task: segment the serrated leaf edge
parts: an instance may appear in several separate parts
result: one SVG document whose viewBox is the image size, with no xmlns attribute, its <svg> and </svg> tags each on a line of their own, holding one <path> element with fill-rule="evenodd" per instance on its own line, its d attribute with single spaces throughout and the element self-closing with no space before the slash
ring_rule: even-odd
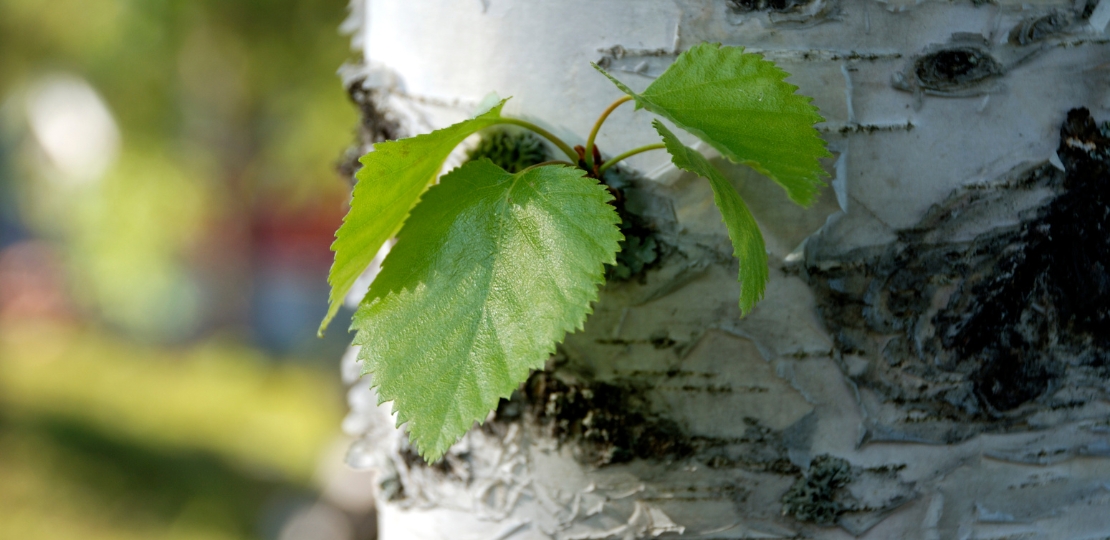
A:
<svg viewBox="0 0 1110 540">
<path fill-rule="evenodd" d="M 816 176 L 802 178 L 812 188 L 800 193 L 796 190 L 789 187 L 757 161 L 742 158 L 734 154 L 731 150 L 715 141 L 702 130 L 685 124 L 677 120 L 642 94 L 633 91 L 594 62 L 593 66 L 624 92 L 634 98 L 637 110 L 643 108 L 668 120 L 681 129 L 690 133 L 718 151 L 729 161 L 750 167 L 780 185 L 794 202 L 802 206 L 808 206 L 815 202 L 820 188 L 825 185 L 821 179 L 829 175 L 818 164 Z M 794 96 L 800 87 L 785 80 L 790 74 L 758 52 L 747 52 L 743 46 L 728 46 L 738 49 L 738 52 L 756 56 L 759 62 L 767 63 L 775 74 L 775 81 L 788 87 Z M 677 66 L 686 54 L 697 54 L 700 50 L 712 47 L 719 50 L 725 46 L 720 43 L 707 42 L 696 45 L 685 51 L 667 69 Z M 825 141 L 818 136 L 815 129 L 813 135 L 820 145 L 820 152 L 812 159 L 817 160 L 823 157 L 832 157 Z M 816 119 L 814 124 L 824 122 L 825 118 L 819 114 L 819 109 L 812 105 L 813 97 L 799 94 L 811 108 Z M 657 79 L 662 79 L 666 74 L 665 70 Z"/>
<path fill-rule="evenodd" d="M 584 329 L 585 322 L 594 311 L 594 304 L 600 299 L 600 288 L 605 282 L 605 264 L 615 264 L 619 245 L 607 261 L 603 261 L 595 272 L 589 276 L 589 296 L 586 300 L 584 311 L 577 321 L 563 326 L 558 331 L 562 334 L 546 348 L 535 362 L 525 362 L 530 371 L 543 369 L 548 358 L 557 352 L 558 344 L 563 342 L 567 335 Z M 388 402 L 393 402 L 390 411 L 396 418 L 395 427 L 399 428 L 414 420 L 402 411 L 397 409 L 396 400 L 397 396 L 384 392 L 380 382 L 372 376 L 370 389 L 376 390 L 378 406 Z M 433 463 L 442 458 L 451 447 L 465 436 L 465 432 L 438 452 L 433 448 L 425 448 L 416 440 L 411 441 L 421 457 L 428 463 Z M 390 291 L 383 296 L 372 298 L 369 304 L 360 305 L 359 312 L 364 308 L 369 309 L 377 303 L 414 290 L 406 287 L 396 291 Z M 500 400 L 510 397 L 523 381 L 498 389 L 492 411 Z M 360 375 L 373 375 L 372 369 L 367 366 L 368 362 L 363 349 L 358 352 L 358 359 L 363 365 Z M 606 204 L 614 200 L 613 195 L 594 179 L 596 186 L 600 188 L 599 193 Z M 577 178 L 588 178 L 585 171 L 578 168 L 560 164 L 543 165 L 543 167 L 569 168 L 581 173 Z M 358 333 L 361 333 L 353 321 L 350 329 L 356 331 L 355 345 L 359 345 Z M 612 225 L 617 228 L 620 220 L 614 209 Z M 474 420 L 479 426 L 485 423 L 487 416 Z M 428 281 L 434 281 L 437 277 L 438 272 L 432 275 Z M 417 285 L 417 289 L 427 286 L 425 281 Z M 382 264 L 383 269 L 389 261 L 388 255 Z M 395 233 L 400 244 L 404 237 Z M 618 228 L 618 243 L 623 237 Z M 480 159 L 494 165 L 487 157 Z M 520 176 L 524 171 L 511 176 Z M 437 186 L 429 186 L 429 190 Z"/>
<path fill-rule="evenodd" d="M 328 310 L 317 331 L 317 336 L 322 337 L 330 323 L 334 318 L 348 293 L 380 247 L 373 248 L 374 253 L 370 255 L 363 267 L 349 283 L 341 284 L 341 291 L 336 286 L 334 273 L 338 260 L 338 245 L 342 239 L 341 235 L 347 226 L 349 218 L 356 204 L 359 184 L 363 183 L 368 172 L 368 165 L 374 154 L 381 149 L 411 141 L 434 136 L 438 132 L 446 130 L 466 122 L 489 116 L 491 120 L 500 118 L 501 111 L 504 105 L 511 97 L 504 99 L 486 111 L 471 118 L 431 132 L 408 138 L 375 143 L 372 150 L 360 157 L 359 161 L 363 166 L 356 174 L 356 183 L 352 193 L 350 205 L 341 223 L 329 248 L 336 255 L 329 270 L 327 281 L 330 288 L 328 301 L 329 305 Z M 397 234 L 401 229 L 415 207 L 422 200 L 423 194 L 435 181 L 438 174 L 434 174 L 421 193 L 415 200 L 393 231 L 383 239 L 383 243 Z M 489 125 L 480 125 L 470 132 L 471 135 Z M 439 167 L 441 169 L 448 156 L 445 156 Z"/>
<path fill-rule="evenodd" d="M 718 192 L 713 179 L 692 168 L 684 167 L 676 162 L 675 149 L 682 150 L 687 156 L 686 161 L 695 162 L 688 156 L 695 155 L 705 162 L 711 173 L 715 172 L 719 173 L 702 155 L 692 148 L 683 145 L 671 131 L 664 126 L 662 122 L 657 119 L 652 123 L 666 144 L 668 153 L 672 155 L 672 163 L 678 168 L 700 176 L 709 182 L 714 196 L 714 202 L 720 212 L 733 248 L 733 254 L 743 269 L 743 265 L 755 263 L 759 266 L 757 271 L 761 276 L 761 281 L 751 295 L 744 294 L 745 288 L 754 285 L 746 282 L 738 274 L 738 280 L 741 284 L 741 294 L 739 300 L 739 305 L 742 317 L 748 315 L 756 304 L 764 298 L 767 283 L 769 279 L 769 271 L 765 248 L 765 242 L 757 223 L 753 230 L 758 239 L 761 256 L 758 261 L 745 261 L 732 234 L 724 209 L 720 208 L 723 195 Z M 754 218 L 743 199 L 735 189 L 721 174 L 716 180 L 724 184 L 724 188 L 730 189 L 735 194 L 744 213 L 755 223 Z M 676 148 L 672 149 L 672 140 Z"/>
</svg>

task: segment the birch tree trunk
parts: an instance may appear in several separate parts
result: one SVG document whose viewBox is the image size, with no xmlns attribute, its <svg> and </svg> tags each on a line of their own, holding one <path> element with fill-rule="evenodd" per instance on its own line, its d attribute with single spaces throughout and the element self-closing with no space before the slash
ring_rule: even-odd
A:
<svg viewBox="0 0 1110 540">
<path fill-rule="evenodd" d="M 736 262 L 706 182 L 675 170 L 664 153 L 642 154 L 628 164 L 640 174 L 624 183 L 625 210 L 636 217 L 646 270 L 605 286 L 584 331 L 569 336 L 554 359 L 480 428 L 475 428 L 437 465 L 427 466 L 412 452 L 349 355 L 344 364 L 353 409 L 344 427 L 359 438 L 349 455 L 351 465 L 376 468 L 381 539 L 892 538 L 1102 538 L 1110 536 L 1110 336 L 1106 175 L 1110 146 L 1091 118 L 1109 119 L 1110 45 L 1102 32 L 1110 18 L 1110 0 L 1056 0 L 972 2 L 850 0 L 369 0 L 355 2 L 351 25 L 367 64 L 344 69 L 367 114 L 364 142 L 430 131 L 465 118 L 490 91 L 513 97 L 506 109 L 580 143 L 598 113 L 620 94 L 588 64 L 596 62 L 640 90 L 684 49 L 706 40 L 748 47 L 779 63 L 828 120 L 820 128 L 834 153 L 831 188 L 812 209 L 795 208 L 777 186 L 742 167 L 720 162 L 753 210 L 767 239 L 772 269 L 766 298 L 747 318 L 738 316 Z M 614 113 L 598 140 L 602 151 L 617 151 L 658 141 L 647 114 L 626 108 Z"/>
</svg>

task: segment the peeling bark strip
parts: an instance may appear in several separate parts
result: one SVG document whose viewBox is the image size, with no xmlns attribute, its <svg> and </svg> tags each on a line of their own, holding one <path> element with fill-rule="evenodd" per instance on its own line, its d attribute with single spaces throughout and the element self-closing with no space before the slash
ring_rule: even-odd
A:
<svg viewBox="0 0 1110 540">
<path fill-rule="evenodd" d="M 1073 109 L 1062 127 L 1058 153 L 1065 171 L 1043 164 L 1003 182 L 964 188 L 930 211 L 916 228 L 900 231 L 894 245 L 860 250 L 836 262 L 811 258 L 805 266 L 810 282 L 820 296 L 821 313 L 835 337 L 843 370 L 865 391 L 878 395 L 878 400 L 863 400 L 870 408 L 870 440 L 914 440 L 949 443 L 963 440 L 981 432 L 1007 432 L 1036 428 L 1041 421 L 1098 416 L 1097 402 L 1110 396 L 1110 168 L 1110 140 L 1085 109 Z M 1002 229 L 979 230 L 985 216 L 998 208 L 1010 208 L 1018 222 Z"/>
<path fill-rule="evenodd" d="M 1064 11 L 1054 11 L 1047 15 L 1027 19 L 1012 29 L 1009 35 L 1008 42 L 1013 45 L 1026 45 L 1039 42 L 1064 32 L 1072 23 L 1074 18 L 1071 13 Z"/>
</svg>

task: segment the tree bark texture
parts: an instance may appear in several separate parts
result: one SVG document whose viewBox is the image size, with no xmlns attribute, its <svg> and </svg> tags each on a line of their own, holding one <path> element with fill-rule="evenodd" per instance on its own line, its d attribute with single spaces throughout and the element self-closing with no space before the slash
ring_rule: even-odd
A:
<svg viewBox="0 0 1110 540">
<path fill-rule="evenodd" d="M 344 362 L 352 409 L 344 427 L 359 438 L 349 455 L 351 465 L 375 468 L 383 539 L 894 538 L 918 539 L 1103 538 L 1110 536 L 1110 250 L 1107 181 L 1110 144 L 1098 121 L 1110 118 L 1109 0 L 957 2 L 894 0 L 560 0 L 356 0 L 350 25 L 367 60 L 343 71 L 367 113 L 364 145 L 387 136 L 422 133 L 466 118 L 491 90 L 513 98 L 506 108 L 580 144 L 597 114 L 620 94 L 588 65 L 594 61 L 640 90 L 684 49 L 704 41 L 746 46 L 779 63 L 827 119 L 819 127 L 836 157 L 827 163 L 832 186 L 813 208 L 796 209 L 777 186 L 742 167 L 718 161 L 750 205 L 767 239 L 772 273 L 765 300 L 746 318 L 739 317 L 736 262 L 706 182 L 674 169 L 664 153 L 638 155 L 618 182 L 629 235 L 638 237 L 644 269 L 606 284 L 584 331 L 569 336 L 549 364 L 436 465 L 422 464 L 359 373 L 352 351 Z M 613 115 L 598 140 L 603 153 L 657 142 L 647 113 L 626 108 Z"/>
</svg>

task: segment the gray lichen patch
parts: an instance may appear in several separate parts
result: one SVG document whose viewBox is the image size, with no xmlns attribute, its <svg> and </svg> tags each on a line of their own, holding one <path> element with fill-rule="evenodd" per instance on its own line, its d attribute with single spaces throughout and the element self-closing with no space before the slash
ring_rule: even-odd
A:
<svg viewBox="0 0 1110 540">
<path fill-rule="evenodd" d="M 782 497 L 783 513 L 801 521 L 810 522 L 821 525 L 833 524 L 837 518 L 853 506 L 854 502 L 847 500 L 851 497 L 844 488 L 852 479 L 851 465 L 843 459 L 827 455 L 822 455 L 813 459 L 804 477 L 800 478 Z"/>
<path fill-rule="evenodd" d="M 860 535 L 882 520 L 886 514 L 911 500 L 915 495 L 912 484 L 900 481 L 898 474 L 905 466 L 886 466 L 866 469 L 853 466 L 845 459 L 825 454 L 814 457 L 805 472 L 781 498 L 782 514 L 804 522 L 820 525 L 837 524 L 854 535 Z"/>
<path fill-rule="evenodd" d="M 606 280 L 643 280 L 646 272 L 659 266 L 666 257 L 676 250 L 663 232 L 674 229 L 673 213 L 669 201 L 643 187 L 645 180 L 635 172 L 619 165 L 606 171 L 602 181 L 614 196 L 613 204 L 621 220 L 619 227 L 623 237 L 619 244 L 620 248 L 616 256 L 616 265 L 606 265 Z"/>
<path fill-rule="evenodd" d="M 1110 173 L 1110 140 L 1101 133 L 1085 109 L 1072 110 L 1062 128 L 1059 155 L 1066 171 L 1043 164 L 997 182 L 961 189 L 931 211 L 915 228 L 900 231 L 894 244 L 859 250 L 833 259 L 822 255 L 818 236 L 810 246 L 805 271 L 820 301 L 820 310 L 835 340 L 842 368 L 860 389 L 870 439 L 956 442 L 985 431 L 1015 431 L 1098 414 L 1110 390 L 1110 240 L 1110 198 L 1105 187 Z"/>
</svg>

